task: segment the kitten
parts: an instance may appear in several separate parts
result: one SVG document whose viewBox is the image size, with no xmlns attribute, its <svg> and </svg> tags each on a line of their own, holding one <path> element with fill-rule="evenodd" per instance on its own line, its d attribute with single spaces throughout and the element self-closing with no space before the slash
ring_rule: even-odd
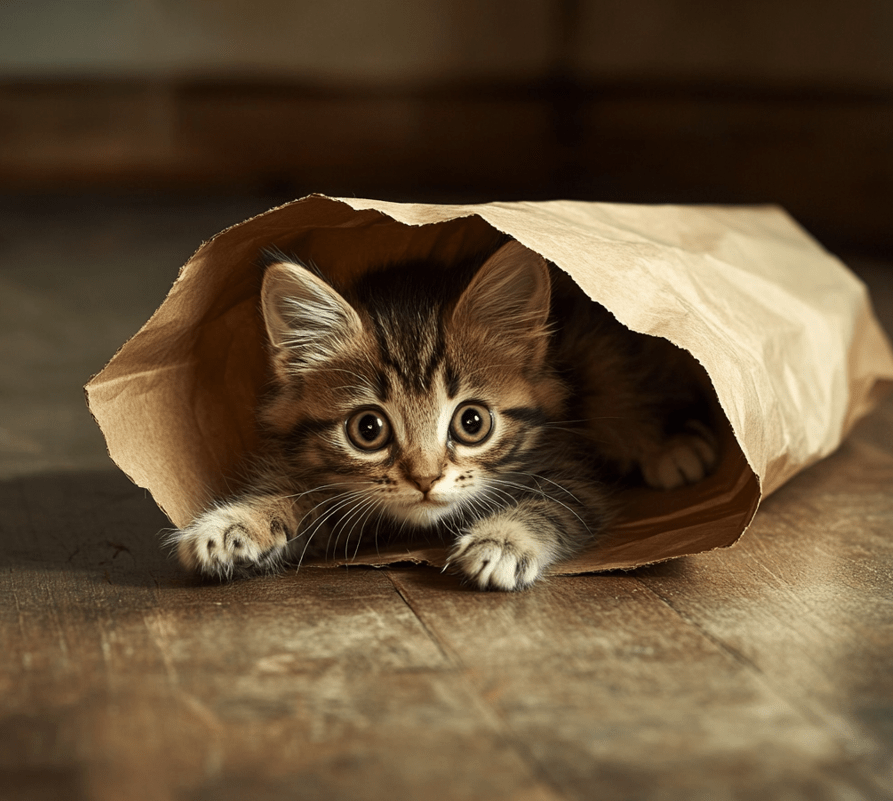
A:
<svg viewBox="0 0 893 801">
<path fill-rule="evenodd" d="M 718 458 L 697 385 L 688 376 L 690 359 L 664 340 L 630 333 L 603 308 L 589 300 L 567 276 L 518 243 L 510 240 L 488 258 L 454 266 L 400 264 L 368 273 L 349 286 L 337 289 L 305 267 L 282 259 L 266 267 L 261 304 L 269 340 L 274 387 L 259 414 L 265 449 L 249 488 L 240 496 L 215 504 L 175 537 L 182 564 L 219 578 L 275 569 L 283 563 L 377 537 L 380 527 L 412 533 L 434 532 L 451 540 L 449 564 L 479 589 L 517 590 L 531 585 L 554 562 L 573 556 L 604 532 L 613 505 L 609 488 L 616 477 L 640 475 L 650 486 L 668 489 L 703 478 Z"/>
</svg>

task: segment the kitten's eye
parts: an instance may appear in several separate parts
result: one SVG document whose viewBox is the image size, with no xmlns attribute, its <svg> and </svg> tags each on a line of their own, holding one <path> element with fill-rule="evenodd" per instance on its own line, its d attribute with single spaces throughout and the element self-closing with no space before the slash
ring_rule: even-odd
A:
<svg viewBox="0 0 893 801">
<path fill-rule="evenodd" d="M 346 421 L 346 432 L 352 444 L 363 451 L 374 451 L 382 449 L 391 441 L 391 427 L 383 413 L 368 409 L 357 412 Z"/>
<path fill-rule="evenodd" d="M 478 403 L 465 403 L 458 407 L 451 422 L 451 432 L 454 438 L 463 444 L 470 445 L 478 444 L 487 439 L 493 429 L 493 420 L 491 411 L 485 405 Z"/>
</svg>

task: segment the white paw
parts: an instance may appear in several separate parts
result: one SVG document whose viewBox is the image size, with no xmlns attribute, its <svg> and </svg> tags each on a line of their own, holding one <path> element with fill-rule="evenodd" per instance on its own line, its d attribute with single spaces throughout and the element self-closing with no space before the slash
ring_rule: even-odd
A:
<svg viewBox="0 0 893 801">
<path fill-rule="evenodd" d="M 232 504 L 210 510 L 197 518 L 186 529 L 176 532 L 173 536 L 180 562 L 189 569 L 220 579 L 229 579 L 236 572 L 252 572 L 272 569 L 278 564 L 287 543 L 286 528 L 275 519 L 271 522 L 247 505 Z"/>
<path fill-rule="evenodd" d="M 450 555 L 447 566 L 456 566 L 466 578 L 480 589 L 517 590 L 530 586 L 540 576 L 547 565 L 554 561 L 551 548 L 539 541 L 519 523 L 510 519 L 490 519 L 476 523 L 472 530 L 459 538 Z"/>
<path fill-rule="evenodd" d="M 706 426 L 696 421 L 690 421 L 686 427 L 689 431 L 674 436 L 667 440 L 661 449 L 642 460 L 641 469 L 645 482 L 651 487 L 667 490 L 698 482 L 705 477 L 716 464 L 718 453 L 715 438 Z"/>
</svg>

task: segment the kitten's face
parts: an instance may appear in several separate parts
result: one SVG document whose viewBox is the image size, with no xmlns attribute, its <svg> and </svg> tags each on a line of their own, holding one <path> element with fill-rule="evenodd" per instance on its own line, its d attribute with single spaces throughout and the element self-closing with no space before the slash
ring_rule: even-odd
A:
<svg viewBox="0 0 893 801">
<path fill-rule="evenodd" d="M 450 387 L 443 370 L 436 371 L 424 393 L 398 382 L 393 373 L 385 380 L 395 388 L 385 396 L 376 392 L 345 393 L 337 405 L 338 412 L 322 437 L 308 443 L 303 457 L 317 464 L 317 471 L 331 480 L 346 482 L 352 490 L 365 490 L 364 495 L 394 520 L 421 526 L 430 525 L 460 508 L 470 512 L 486 492 L 498 492 L 500 476 L 523 465 L 523 456 L 535 445 L 540 429 L 517 420 L 521 409 L 529 409 L 534 398 L 525 382 L 506 380 L 507 376 L 495 376 L 489 380 L 463 381 Z"/>
<path fill-rule="evenodd" d="M 563 402 L 563 388 L 544 366 L 549 295 L 548 273 L 542 260 L 512 242 L 486 262 L 457 301 L 388 289 L 388 274 L 381 274 L 382 285 L 366 286 L 367 297 L 344 298 L 303 268 L 287 264 L 271 266 L 264 288 L 265 316 L 275 354 L 280 389 L 264 413 L 264 421 L 284 445 L 292 469 L 307 488 L 322 487 L 344 499 L 343 511 L 361 526 L 384 517 L 418 526 L 430 526 L 458 512 L 472 515 L 522 471 L 540 436 L 543 424 Z"/>
</svg>

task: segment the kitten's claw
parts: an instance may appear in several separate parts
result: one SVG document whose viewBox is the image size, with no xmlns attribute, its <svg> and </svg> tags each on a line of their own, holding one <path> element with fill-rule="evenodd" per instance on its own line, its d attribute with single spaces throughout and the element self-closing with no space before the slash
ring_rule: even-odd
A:
<svg viewBox="0 0 893 801">
<path fill-rule="evenodd" d="M 208 510 L 186 528 L 175 533 L 173 537 L 180 562 L 186 567 L 204 575 L 220 579 L 229 579 L 236 573 L 248 573 L 269 570 L 277 565 L 288 540 L 284 524 L 276 518 L 266 520 L 254 508 L 232 504 Z"/>
<path fill-rule="evenodd" d="M 660 449 L 641 461 L 641 467 L 643 478 L 648 485 L 655 488 L 667 490 L 700 481 L 716 466 L 718 450 L 714 436 L 706 426 L 697 421 L 690 421 L 686 426 L 687 431 L 669 438 Z"/>
<path fill-rule="evenodd" d="M 457 541 L 448 561 L 448 566 L 455 566 L 468 580 L 482 590 L 489 589 L 509 591 L 523 589 L 534 583 L 553 559 L 548 548 L 516 523 L 496 518 L 478 522 L 472 531 L 461 536 Z"/>
</svg>

